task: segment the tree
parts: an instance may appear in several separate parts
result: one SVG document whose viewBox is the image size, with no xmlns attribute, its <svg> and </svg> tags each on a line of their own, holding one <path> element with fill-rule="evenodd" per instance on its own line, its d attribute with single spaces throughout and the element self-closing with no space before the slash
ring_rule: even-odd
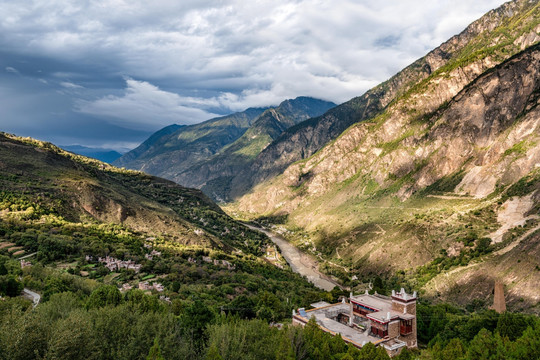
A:
<svg viewBox="0 0 540 360">
<path fill-rule="evenodd" d="M 87 309 L 103 307 L 110 305 L 115 306 L 119 304 L 122 300 L 122 296 L 119 290 L 115 286 L 109 285 L 104 285 L 93 291 L 90 296 L 87 302 Z"/>
<path fill-rule="evenodd" d="M 521 336 L 526 329 L 530 325 L 525 316 L 521 314 L 514 314 L 509 312 L 505 312 L 500 314 L 498 320 L 496 329 L 499 333 L 501 337 L 507 337 L 509 340 L 514 341 Z"/>
<path fill-rule="evenodd" d="M 205 357 L 205 360 L 223 360 L 222 356 L 221 356 L 217 347 L 215 344 L 212 344 L 209 348 Z"/>
<path fill-rule="evenodd" d="M 47 359 L 71 359 L 78 360 L 97 359 L 96 346 L 96 342 L 92 335 L 91 326 L 91 321 L 87 312 L 78 310 L 74 312 L 71 312 L 67 318 L 57 321 L 54 325 L 53 331 L 49 341 Z"/>
<path fill-rule="evenodd" d="M 155 340 L 154 341 L 153 346 L 150 348 L 148 356 L 147 355 L 146 360 L 164 360 L 164 359 L 161 354 L 161 350 L 159 345 L 157 337 L 153 339 Z"/>
<path fill-rule="evenodd" d="M 516 339 L 515 348 L 512 353 L 512 358 L 520 360 L 535 359 L 540 359 L 540 322 L 538 319 L 534 326 L 528 327 L 523 333 L 522 337 L 517 340 Z"/>
<path fill-rule="evenodd" d="M 398 360 L 415 360 L 417 357 L 414 352 L 405 347 L 395 359 Z"/>
<path fill-rule="evenodd" d="M 496 342 L 491 332 L 485 329 L 481 329 L 471 342 L 470 342 L 467 354 L 467 359 L 474 360 L 487 360 L 491 358 L 496 352 Z"/>
<path fill-rule="evenodd" d="M 199 300 L 195 300 L 192 304 L 187 306 L 181 316 L 181 323 L 183 327 L 187 332 L 191 332 L 195 340 L 203 340 L 204 335 L 204 331 L 207 325 L 213 322 L 215 318 L 215 314 L 206 304 Z"/>
<path fill-rule="evenodd" d="M 373 292 L 376 292 L 380 294 L 386 294 L 386 286 L 383 280 L 380 276 L 378 276 L 374 279 L 373 286 Z"/>
<path fill-rule="evenodd" d="M 296 358 L 287 333 L 285 333 L 281 338 L 280 344 L 278 350 L 277 348 L 276 356 L 276 360 L 296 360 Z"/>
<path fill-rule="evenodd" d="M 452 339 L 440 353 L 437 359 L 444 360 L 455 360 L 462 359 L 465 354 L 465 349 L 462 342 L 459 338 Z"/>
<path fill-rule="evenodd" d="M 369 342 L 360 349 L 360 353 L 358 357 L 356 358 L 359 360 L 389 360 L 390 358 L 384 348 L 380 347 L 376 347 L 373 343 Z"/>
<path fill-rule="evenodd" d="M 17 280 L 13 275 L 4 275 L 0 277 L 0 294 L 11 297 L 15 297 L 19 295 L 23 289 L 23 284 Z"/>
</svg>

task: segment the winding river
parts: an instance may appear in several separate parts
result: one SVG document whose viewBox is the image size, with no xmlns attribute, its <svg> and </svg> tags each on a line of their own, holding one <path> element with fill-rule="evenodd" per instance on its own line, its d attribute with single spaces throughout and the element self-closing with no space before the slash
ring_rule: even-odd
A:
<svg viewBox="0 0 540 360">
<path fill-rule="evenodd" d="M 314 258 L 298 249 L 287 241 L 282 237 L 268 230 L 247 224 L 244 224 L 249 228 L 266 234 L 271 240 L 274 243 L 280 248 L 282 256 L 286 259 L 292 270 L 304 276 L 312 283 L 319 288 L 328 291 L 332 290 L 336 286 L 340 285 L 327 276 L 321 273 L 318 269 L 318 263 Z"/>
</svg>

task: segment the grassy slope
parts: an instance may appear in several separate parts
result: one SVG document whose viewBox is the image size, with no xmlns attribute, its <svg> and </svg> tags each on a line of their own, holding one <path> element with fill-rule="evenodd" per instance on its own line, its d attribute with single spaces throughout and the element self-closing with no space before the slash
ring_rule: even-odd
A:
<svg viewBox="0 0 540 360">
<path fill-rule="evenodd" d="M 215 204 L 199 191 L 182 187 L 166 180 L 153 177 L 139 172 L 122 170 L 97 161 L 69 153 L 50 144 L 8 135 L 0 135 L 0 165 L 2 169 L 0 183 L 2 192 L 17 197 L 25 197 L 42 207 L 54 209 L 55 213 L 71 222 L 99 222 L 119 224 L 137 231 L 156 234 L 182 244 L 197 244 L 227 249 L 237 247 L 257 252 L 262 240 L 260 236 L 239 224 L 223 213 Z"/>
</svg>

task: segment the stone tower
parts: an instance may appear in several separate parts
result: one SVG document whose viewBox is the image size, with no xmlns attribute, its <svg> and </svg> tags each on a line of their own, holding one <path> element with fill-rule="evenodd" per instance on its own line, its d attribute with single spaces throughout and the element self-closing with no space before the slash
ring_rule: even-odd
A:
<svg viewBox="0 0 540 360">
<path fill-rule="evenodd" d="M 411 294 L 407 294 L 403 287 L 399 292 L 392 291 L 392 310 L 400 314 L 399 329 L 399 338 L 407 343 L 407 347 L 417 347 L 417 328 L 416 309 L 417 295 L 416 291 Z"/>
<path fill-rule="evenodd" d="M 494 293 L 494 299 L 493 306 L 490 308 L 494 310 L 498 313 L 501 313 L 506 311 L 506 306 L 504 294 L 504 286 L 502 282 L 501 281 L 497 281 L 495 282 Z"/>
</svg>

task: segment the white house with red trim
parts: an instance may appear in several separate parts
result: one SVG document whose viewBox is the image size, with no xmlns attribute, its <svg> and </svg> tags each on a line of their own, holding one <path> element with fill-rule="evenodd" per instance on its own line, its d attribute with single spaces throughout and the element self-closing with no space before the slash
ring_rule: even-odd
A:
<svg viewBox="0 0 540 360">
<path fill-rule="evenodd" d="M 416 303 L 417 297 L 416 292 L 408 295 L 403 288 L 399 292 L 393 291 L 391 297 L 368 293 L 357 295 L 350 294 L 349 300 L 343 299 L 342 303 L 332 304 L 322 302 L 312 305 L 315 309 L 293 311 L 293 324 L 304 326 L 313 317 L 321 329 L 334 335 L 339 333 L 344 340 L 360 348 L 368 342 L 384 347 L 390 356 L 398 355 L 404 347 L 417 348 Z"/>
</svg>

